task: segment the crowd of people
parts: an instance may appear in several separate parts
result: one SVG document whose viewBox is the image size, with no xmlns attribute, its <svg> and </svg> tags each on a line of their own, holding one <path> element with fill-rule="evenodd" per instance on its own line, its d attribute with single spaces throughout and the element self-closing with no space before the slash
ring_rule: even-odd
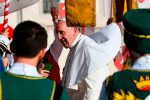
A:
<svg viewBox="0 0 150 100">
<path fill-rule="evenodd" d="M 77 27 L 68 27 L 64 18 L 59 19 L 58 16 L 57 11 L 53 6 L 51 9 L 51 14 L 53 19 L 55 30 L 54 28 L 55 39 L 48 50 L 46 52 L 47 42 L 47 33 L 45 29 L 39 24 L 35 22 L 31 21 L 25 21 L 18 24 L 14 30 L 13 37 L 11 43 L 7 36 L 8 32 L 7 30 L 0 35 L 0 55 L 1 59 L 0 66 L 0 100 L 11 100 L 13 97 L 13 100 L 145 100 L 149 100 L 150 98 L 149 93 L 150 95 L 150 75 L 149 71 L 150 63 L 150 47 L 149 43 L 150 35 L 150 9 L 141 9 L 131 10 L 126 13 L 123 18 L 123 24 L 125 28 L 124 33 L 124 41 L 126 45 L 130 52 L 131 58 L 131 65 L 130 69 L 128 69 L 116 72 L 112 75 L 109 74 L 108 64 L 114 59 L 118 52 L 121 46 L 121 32 L 119 26 L 115 23 L 111 21 L 103 28 L 97 32 L 89 36 L 83 35 L 81 28 Z M 58 64 L 58 60 L 62 51 L 63 47 L 70 49 L 63 71 L 62 78 L 61 80 L 60 76 L 60 69 Z"/>
</svg>

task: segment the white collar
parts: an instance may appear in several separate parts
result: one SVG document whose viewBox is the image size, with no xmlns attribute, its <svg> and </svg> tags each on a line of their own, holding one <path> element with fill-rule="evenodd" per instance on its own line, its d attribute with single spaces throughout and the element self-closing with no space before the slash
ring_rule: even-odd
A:
<svg viewBox="0 0 150 100">
<path fill-rule="evenodd" d="M 82 34 L 80 32 L 79 34 L 74 41 L 70 47 L 71 48 L 76 45 L 78 41 L 79 41 Z"/>
<path fill-rule="evenodd" d="M 141 57 L 135 61 L 131 69 L 142 69 L 140 70 L 146 69 L 150 69 L 150 56 L 146 55 L 146 56 Z"/>
<path fill-rule="evenodd" d="M 14 63 L 12 67 L 9 71 L 11 73 L 19 75 L 31 76 L 36 77 L 43 77 L 37 72 L 37 68 L 31 65 L 30 65 L 23 63 Z"/>
</svg>

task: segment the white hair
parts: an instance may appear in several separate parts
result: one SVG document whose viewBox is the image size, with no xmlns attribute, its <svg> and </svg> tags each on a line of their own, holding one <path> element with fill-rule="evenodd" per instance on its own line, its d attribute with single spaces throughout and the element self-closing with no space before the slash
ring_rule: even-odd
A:
<svg viewBox="0 0 150 100">
<path fill-rule="evenodd" d="M 64 17 L 60 17 L 62 18 L 58 18 L 58 22 L 61 21 L 65 22 L 66 24 L 66 18 Z M 81 27 L 73 26 L 71 27 L 75 27 L 79 32 L 82 32 L 82 28 Z"/>
</svg>

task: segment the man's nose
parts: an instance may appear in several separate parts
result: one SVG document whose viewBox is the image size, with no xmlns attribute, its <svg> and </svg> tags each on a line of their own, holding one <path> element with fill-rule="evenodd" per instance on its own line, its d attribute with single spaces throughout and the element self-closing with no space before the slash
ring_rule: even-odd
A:
<svg viewBox="0 0 150 100">
<path fill-rule="evenodd" d="M 58 39 L 61 40 L 62 39 L 62 35 L 60 34 L 58 34 Z"/>
</svg>

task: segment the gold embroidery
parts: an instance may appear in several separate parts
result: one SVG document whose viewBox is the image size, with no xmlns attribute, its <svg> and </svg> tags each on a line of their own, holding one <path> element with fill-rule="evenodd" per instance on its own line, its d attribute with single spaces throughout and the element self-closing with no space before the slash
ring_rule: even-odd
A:
<svg viewBox="0 0 150 100">
<path fill-rule="evenodd" d="M 140 80 L 138 81 L 137 80 L 133 80 L 133 81 L 136 85 L 137 88 L 138 88 L 139 90 L 145 90 L 145 91 L 150 89 L 150 77 L 148 75 L 145 76 L 145 80 L 143 76 L 140 76 Z M 145 89 L 147 89 L 145 90 Z"/>
<path fill-rule="evenodd" d="M 136 97 L 129 91 L 128 91 L 127 95 L 121 88 L 120 93 L 114 92 L 113 97 L 114 95 L 113 100 L 142 100 Z"/>
<path fill-rule="evenodd" d="M 122 89 L 120 90 L 121 94 L 120 94 L 116 92 L 114 92 L 113 96 L 114 94 L 114 99 L 117 100 L 118 99 L 119 100 L 123 100 L 125 98 L 125 94 Z"/>
<path fill-rule="evenodd" d="M 135 37 L 141 38 L 150 39 L 150 35 L 141 35 L 135 34 L 131 32 L 130 32 L 127 30 L 124 31 L 126 32 L 130 35 L 134 36 Z"/>
<path fill-rule="evenodd" d="M 39 77 L 27 76 L 19 75 L 8 72 L 6 72 L 7 74 L 17 77 L 27 79 L 33 79 L 31 80 L 35 79 L 33 80 L 42 79 L 47 79 L 43 77 Z"/>
<path fill-rule="evenodd" d="M 53 100 L 54 98 L 54 96 L 56 88 L 56 82 L 54 81 L 53 85 L 54 83 L 52 93 L 50 100 Z"/>
<path fill-rule="evenodd" d="M 0 81 L 0 100 L 2 100 L 2 89 L 1 78 Z"/>
</svg>

